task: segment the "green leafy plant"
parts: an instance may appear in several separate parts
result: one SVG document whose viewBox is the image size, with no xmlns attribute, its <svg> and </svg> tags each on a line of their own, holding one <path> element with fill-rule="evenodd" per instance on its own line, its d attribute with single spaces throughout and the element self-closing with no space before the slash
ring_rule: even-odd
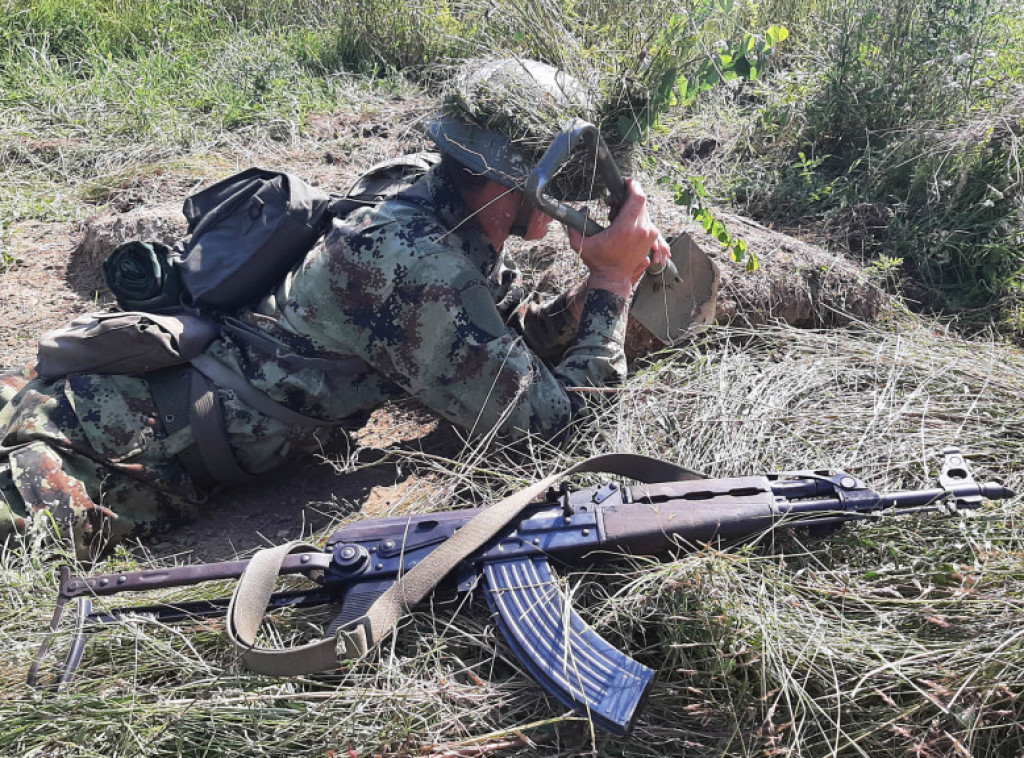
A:
<svg viewBox="0 0 1024 758">
<path fill-rule="evenodd" d="M 898 282 L 903 269 L 904 259 L 900 257 L 893 257 L 883 254 L 872 261 L 867 268 L 868 274 L 885 286 L 895 290 L 898 286 Z"/>
<path fill-rule="evenodd" d="M 1021 26 L 1017 5 L 1006 0 L 859 0 L 810 3 L 803 0 L 768 0 L 757 7 L 751 24 L 775 17 L 795 32 L 784 57 L 777 57 L 772 76 L 735 110 L 750 116 L 729 160 L 731 193 L 755 219 L 785 229 L 798 229 L 866 260 L 903 259 L 899 283 L 919 309 L 952 313 L 971 311 L 971 318 L 999 319 L 1015 296 L 1014 276 L 1024 269 L 1024 189 L 1020 168 L 1024 115 L 1019 94 L 1024 72 L 1005 52 L 1018 44 Z"/>
<path fill-rule="evenodd" d="M 649 34 L 637 41 L 642 52 L 638 58 L 616 71 L 613 94 L 608 95 L 601 122 L 613 125 L 623 140 L 635 143 L 644 140 L 650 129 L 658 128 L 661 116 L 674 106 L 692 106 L 700 95 L 721 84 L 742 79 L 753 81 L 761 76 L 777 47 L 789 37 L 788 29 L 773 25 L 762 35 L 742 31 L 736 39 L 730 29 L 722 29 L 723 24 L 735 22 L 730 16 L 735 13 L 733 0 L 700 0 L 686 13 L 675 12 L 660 21 Z"/>
<path fill-rule="evenodd" d="M 774 25 L 767 29 L 763 35 L 745 33 L 737 44 L 720 43 L 724 50 L 714 53 L 704 60 L 695 72 L 686 77 L 680 82 L 681 100 L 684 104 L 692 104 L 700 94 L 722 83 L 741 79 L 756 81 L 764 72 L 770 59 L 778 46 L 789 37 L 789 30 L 785 27 Z"/>
<path fill-rule="evenodd" d="M 757 255 L 750 250 L 747 242 L 741 237 L 732 234 L 707 204 L 710 194 L 706 188 L 704 178 L 697 176 L 689 176 L 685 184 L 664 177 L 659 183 L 669 186 L 673 192 L 675 203 L 687 208 L 692 219 L 700 223 L 705 233 L 717 240 L 733 261 L 744 264 L 748 272 L 756 271 L 760 266 L 760 261 Z"/>
</svg>

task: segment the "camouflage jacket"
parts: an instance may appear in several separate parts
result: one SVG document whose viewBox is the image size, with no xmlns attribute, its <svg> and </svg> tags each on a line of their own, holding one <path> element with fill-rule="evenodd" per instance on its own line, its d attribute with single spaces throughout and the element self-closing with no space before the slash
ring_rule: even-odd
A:
<svg viewBox="0 0 1024 758">
<path fill-rule="evenodd" d="M 295 412 L 331 423 L 360 418 L 386 400 L 408 394 L 472 433 L 514 437 L 534 432 L 550 439 L 564 432 L 585 408 L 584 394 L 572 388 L 609 385 L 623 378 L 626 302 L 606 291 L 590 292 L 578 325 L 570 316 L 563 297 L 527 300 L 505 320 L 510 289 L 500 255 L 470 219 L 455 187 L 441 173 L 431 173 L 402 198 L 336 223 L 325 239 L 276 290 L 241 320 L 273 342 L 270 350 L 227 331 L 207 348 L 206 355 L 246 378 L 249 384 Z M 183 465 L 184 456 L 197 448 L 195 431 L 187 422 L 172 428 L 158 407 L 158 374 L 121 375 L 74 374 L 53 383 L 18 372 L 0 374 L 0 540 L 38 519 L 68 523 L 76 546 L 83 556 L 125 537 L 153 534 L 196 515 L 208 484 L 199 483 Z M 322 446 L 315 427 L 291 425 L 261 413 L 228 388 L 217 391 L 231 456 L 248 474 L 261 474 L 298 455 L 316 452 Z"/>
<path fill-rule="evenodd" d="M 282 350 L 332 360 L 355 356 L 364 363 L 359 369 L 297 368 L 230 336 L 215 343 L 207 352 L 239 373 L 273 399 L 305 415 L 332 421 L 357 416 L 391 398 L 408 394 L 472 434 L 517 437 L 531 432 L 550 439 L 564 431 L 585 407 L 585 396 L 571 388 L 608 386 L 622 381 L 626 369 L 623 348 L 627 306 L 621 298 L 600 289 L 589 293 L 578 325 L 569 315 L 564 296 L 543 301 L 535 297 L 520 305 L 507 320 L 498 306 L 508 296 L 509 278 L 501 256 L 470 217 L 458 192 L 447 176 L 435 168 L 412 189 L 375 209 L 362 210 L 335 224 L 324 240 L 245 320 L 285 346 Z M 254 417 L 251 410 L 229 398 L 225 401 L 228 430 L 244 467 L 257 470 L 289 451 L 277 449 L 265 427 L 275 421 Z M 539 356 L 555 358 L 549 366 Z"/>
</svg>

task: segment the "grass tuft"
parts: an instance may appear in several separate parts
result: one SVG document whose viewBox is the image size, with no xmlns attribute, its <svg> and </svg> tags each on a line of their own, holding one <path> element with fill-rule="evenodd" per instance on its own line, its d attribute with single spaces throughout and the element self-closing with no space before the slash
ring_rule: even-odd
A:
<svg viewBox="0 0 1024 758">
<path fill-rule="evenodd" d="M 33 546 L 6 552 L 2 568 L 6 612 L 0 624 L 0 643 L 10 652 L 0 675 L 4 696 L 0 700 L 0 752 L 17 756 L 49 751 L 67 755 L 309 755 L 354 751 L 356 755 L 575 755 L 584 752 L 652 756 L 685 750 L 732 756 L 793 753 L 807 756 L 1010 755 L 1024 748 L 1020 705 L 1024 687 L 1024 638 L 1018 623 L 1024 600 L 1024 532 L 1015 501 L 954 518 L 909 518 L 857 525 L 820 539 L 796 532 L 725 550 L 697 545 L 664 559 L 619 560 L 563 576 L 576 608 L 608 639 L 657 671 L 657 681 L 636 732 L 626 741 L 597 733 L 552 700 L 523 673 L 478 600 L 415 615 L 374 655 L 333 675 L 280 680 L 246 674 L 225 645 L 218 621 L 172 626 L 127 621 L 93 635 L 80 679 L 71 691 L 56 698 L 28 690 L 22 679 L 47 621 L 54 556 Z M 1019 491 L 1024 485 L 1018 465 L 1024 444 L 1017 407 L 1024 367 L 1021 351 L 997 342 L 966 342 L 910 319 L 893 327 L 821 334 L 782 327 L 752 333 L 715 329 L 684 350 L 666 354 L 624 386 L 581 448 L 557 454 L 541 445 L 524 450 L 469 446 L 452 460 L 411 453 L 408 462 L 434 483 L 416 510 L 494 498 L 580 455 L 611 450 L 651 453 L 718 476 L 826 466 L 841 467 L 883 490 L 931 486 L 938 448 L 961 445 L 981 478 L 998 478 Z M 279 640 L 296 639 L 329 622 L 330 614 L 292 613 L 267 630 Z M 161 592 L 164 600 L 199 596 L 196 589 Z M 129 568 L 136 559 L 123 550 L 112 565 Z"/>
</svg>

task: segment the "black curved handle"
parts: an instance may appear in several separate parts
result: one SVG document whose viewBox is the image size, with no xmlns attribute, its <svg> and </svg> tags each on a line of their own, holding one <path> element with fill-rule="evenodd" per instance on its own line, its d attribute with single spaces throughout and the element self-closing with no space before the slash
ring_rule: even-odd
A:
<svg viewBox="0 0 1024 758">
<path fill-rule="evenodd" d="M 589 236 L 599 233 L 605 228 L 591 219 L 586 214 L 545 194 L 545 190 L 550 181 L 582 140 L 595 156 L 596 166 L 611 195 L 613 203 L 620 204 L 626 197 L 626 186 L 618 167 L 597 127 L 581 119 L 573 119 L 555 138 L 528 178 L 525 191 L 530 200 L 542 210 L 560 222 Z"/>
</svg>

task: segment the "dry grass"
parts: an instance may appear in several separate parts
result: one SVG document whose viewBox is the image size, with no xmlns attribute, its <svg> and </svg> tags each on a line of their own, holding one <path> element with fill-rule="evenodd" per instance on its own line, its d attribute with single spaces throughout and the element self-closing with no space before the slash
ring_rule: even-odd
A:
<svg viewBox="0 0 1024 758">
<path fill-rule="evenodd" d="M 0 640 L 8 653 L 2 675 L 0 752 L 6 755 L 341 755 L 490 755 L 670 754 L 844 756 L 1010 756 L 1022 750 L 1020 696 L 1024 688 L 1024 636 L 1018 626 L 1024 598 L 1023 536 L 1017 503 L 1002 503 L 965 519 L 908 519 L 850 528 L 822 540 L 784 534 L 772 544 L 678 554 L 674 559 L 612 564 L 565 577 L 577 607 L 608 638 L 657 670 L 657 682 L 640 725 L 628 741 L 597 734 L 558 706 L 519 670 L 483 609 L 476 603 L 419 614 L 369 660 L 331 676 L 282 681 L 246 675 L 228 652 L 215 622 L 165 627 L 131 621 L 103 631 L 91 643 L 80 682 L 58 698 L 30 691 L 21 681 L 46 621 L 53 556 L 38 547 L 5 554 Z M 632 378 L 583 445 L 572 452 L 469 447 L 454 460 L 412 456 L 407 463 L 441 483 L 427 510 L 447 496 L 489 499 L 578 455 L 615 449 L 655 454 L 718 475 L 830 465 L 843 467 L 883 489 L 929 485 L 934 452 L 945 445 L 961 445 L 982 475 L 1022 489 L 1019 395 L 1024 358 L 1019 351 L 993 342 L 964 342 L 924 324 L 908 323 L 883 329 L 821 333 L 780 328 L 751 333 L 716 331 Z M 299 614 L 280 633 L 298 633 L 325 617 Z M 122 553 L 111 565 L 132 565 L 133 559 Z M 195 596 L 178 589 L 166 597 Z"/>
</svg>

